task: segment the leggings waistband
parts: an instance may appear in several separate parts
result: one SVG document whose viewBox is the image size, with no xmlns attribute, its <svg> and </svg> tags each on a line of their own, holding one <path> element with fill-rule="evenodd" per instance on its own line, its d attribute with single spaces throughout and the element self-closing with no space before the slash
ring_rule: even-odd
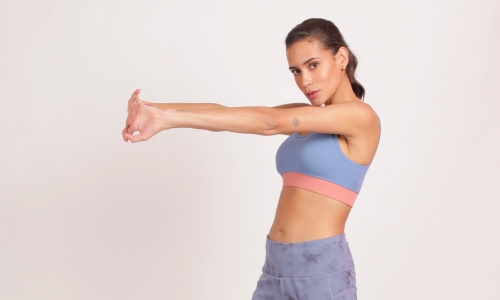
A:
<svg viewBox="0 0 500 300">
<path fill-rule="evenodd" d="M 337 272 L 354 267 L 352 256 L 344 233 L 338 235 L 326 238 L 294 243 L 284 243 L 273 241 L 266 235 L 266 258 L 262 271 L 271 276 L 281 278 L 297 278 L 318 276 Z"/>
</svg>

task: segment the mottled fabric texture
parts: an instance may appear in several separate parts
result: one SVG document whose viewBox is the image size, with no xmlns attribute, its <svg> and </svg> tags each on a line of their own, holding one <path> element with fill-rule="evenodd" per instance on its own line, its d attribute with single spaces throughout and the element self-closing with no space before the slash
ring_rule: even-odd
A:
<svg viewBox="0 0 500 300">
<path fill-rule="evenodd" d="M 253 294 L 252 300 L 326 300 L 335 299 L 350 300 L 357 299 L 356 294 L 355 268 L 350 250 L 344 234 L 341 234 L 327 238 L 295 243 L 282 243 L 273 241 L 266 237 L 266 256 L 264 265 L 262 269 L 262 274 L 258 280 L 256 289 Z"/>
</svg>

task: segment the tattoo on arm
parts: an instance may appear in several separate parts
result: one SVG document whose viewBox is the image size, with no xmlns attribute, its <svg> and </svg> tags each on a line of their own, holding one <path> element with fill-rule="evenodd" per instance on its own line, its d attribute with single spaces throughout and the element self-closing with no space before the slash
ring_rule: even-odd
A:
<svg viewBox="0 0 500 300">
<path fill-rule="evenodd" d="M 299 121 L 297 118 L 293 118 L 292 122 L 294 126 L 298 126 L 300 122 Z"/>
</svg>

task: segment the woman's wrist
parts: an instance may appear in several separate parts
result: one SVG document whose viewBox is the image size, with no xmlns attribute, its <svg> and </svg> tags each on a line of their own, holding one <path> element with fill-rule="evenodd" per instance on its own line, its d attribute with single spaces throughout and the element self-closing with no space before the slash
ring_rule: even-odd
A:
<svg viewBox="0 0 500 300">
<path fill-rule="evenodd" d="M 184 112 L 184 110 L 167 109 L 160 111 L 160 119 L 159 117 L 160 122 L 160 126 L 161 130 L 165 130 L 177 127 L 175 123 L 176 119 L 176 115 L 181 112 Z"/>
</svg>

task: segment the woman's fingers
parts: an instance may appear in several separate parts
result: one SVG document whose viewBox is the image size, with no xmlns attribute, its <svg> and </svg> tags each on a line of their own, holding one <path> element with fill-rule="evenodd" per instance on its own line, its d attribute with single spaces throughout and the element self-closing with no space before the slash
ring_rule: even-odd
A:
<svg viewBox="0 0 500 300">
<path fill-rule="evenodd" d="M 132 135 L 136 131 L 138 131 L 137 125 L 133 124 L 136 120 L 137 116 L 140 112 L 142 104 L 143 104 L 139 97 L 139 93 L 141 92 L 141 89 L 136 89 L 132 94 L 128 102 L 127 109 L 128 115 L 126 121 L 125 127 L 122 132 L 122 136 L 125 142 L 129 141 L 135 142 L 139 139 Z"/>
<path fill-rule="evenodd" d="M 142 138 L 142 134 L 140 131 L 136 130 L 130 130 L 130 128 L 125 128 L 122 132 L 122 136 L 125 142 L 129 141 L 134 142 L 140 141 Z M 135 132 L 137 132 L 138 133 L 134 135 Z"/>
<path fill-rule="evenodd" d="M 140 102 L 142 102 L 138 96 L 141 90 L 139 89 L 137 89 L 131 96 L 131 97 L 128 102 L 128 113 L 130 114 L 134 109 Z"/>
<path fill-rule="evenodd" d="M 141 90 L 142 89 L 136 89 L 133 93 L 131 97 L 131 99 L 138 96 Z"/>
<path fill-rule="evenodd" d="M 128 115 L 126 121 L 126 126 L 130 126 L 136 121 L 138 117 L 141 113 L 141 111 L 144 106 L 145 105 L 141 102 L 136 104 L 131 104 L 132 106 L 129 105 L 129 110 Z"/>
<path fill-rule="evenodd" d="M 141 109 L 144 105 L 144 103 L 137 95 L 136 97 L 134 96 L 129 100 L 128 107 L 128 111 L 129 115 L 134 115 L 139 113 Z"/>
<path fill-rule="evenodd" d="M 136 135 L 131 134 L 127 133 L 125 133 L 124 135 L 124 139 L 125 138 L 133 143 L 140 141 L 142 141 L 142 134 L 140 133 Z"/>
<path fill-rule="evenodd" d="M 127 142 L 126 133 L 127 128 L 125 127 L 122 132 L 122 138 L 123 138 L 125 142 Z"/>
<path fill-rule="evenodd" d="M 133 143 L 147 140 L 152 136 L 159 132 L 158 120 L 158 115 L 161 111 L 151 103 L 142 101 L 139 97 L 140 89 L 133 92 L 127 106 L 128 114 L 126 121 L 125 127 L 122 132 L 122 136 L 125 141 L 130 141 Z"/>
<path fill-rule="evenodd" d="M 133 104 L 136 105 L 137 105 L 141 103 L 142 102 L 139 96 L 139 94 L 141 90 L 139 89 L 138 89 L 132 94 Z"/>
</svg>

